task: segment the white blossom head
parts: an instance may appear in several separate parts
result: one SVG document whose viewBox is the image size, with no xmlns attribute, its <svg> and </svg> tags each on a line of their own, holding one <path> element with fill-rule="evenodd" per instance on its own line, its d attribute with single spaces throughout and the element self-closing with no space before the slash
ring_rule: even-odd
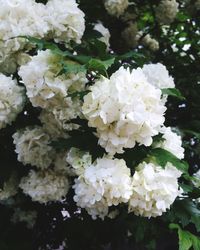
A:
<svg viewBox="0 0 200 250">
<path fill-rule="evenodd" d="M 160 90 L 156 88 L 148 82 L 141 68 L 131 70 L 122 67 L 112 75 L 110 79 L 103 77 L 99 80 L 89 89 L 92 91 L 85 96 L 82 111 L 88 121 L 88 125 L 97 129 L 97 135 L 99 138 L 99 144 L 108 152 L 113 154 L 116 153 L 122 153 L 124 148 L 133 148 L 137 142 L 141 145 L 150 146 L 152 143 L 152 136 L 157 135 L 160 127 L 164 122 L 164 113 L 166 109 L 161 97 L 162 94 Z"/>
<path fill-rule="evenodd" d="M 99 158 L 92 164 L 85 168 L 84 172 L 76 179 L 73 187 L 75 192 L 74 200 L 80 208 L 85 208 L 94 220 L 98 216 L 103 219 L 108 213 L 108 208 L 113 205 L 116 206 L 121 203 L 127 203 L 132 193 L 131 184 L 130 169 L 126 165 L 125 160 L 114 159 L 107 157 L 102 157 L 104 158 Z"/>
<path fill-rule="evenodd" d="M 107 11 L 110 15 L 118 17 L 122 15 L 128 7 L 129 3 L 129 1 L 127 0 L 105 0 L 104 4 Z"/>
<path fill-rule="evenodd" d="M 178 10 L 179 4 L 175 1 L 177 0 L 162 0 L 159 4 L 156 9 L 156 17 L 159 23 L 163 24 L 167 24 L 167 25 L 172 23 L 176 17 L 177 13 L 178 13 L 179 9 Z"/>
<path fill-rule="evenodd" d="M 70 186 L 69 183 L 67 176 L 53 171 L 53 170 L 48 169 L 50 170 L 41 171 L 37 172 L 33 170 L 29 172 L 28 176 L 22 178 L 19 186 L 27 196 L 28 195 L 33 199 L 31 200 L 36 201 L 40 203 L 46 203 L 52 201 L 60 201 L 65 197 L 68 192 Z"/>
<path fill-rule="evenodd" d="M 14 142 L 16 148 L 15 151 L 17 154 L 17 159 L 25 165 L 29 164 L 33 166 L 35 166 L 41 169 L 45 169 L 49 167 L 51 164 L 53 160 L 55 155 L 55 151 L 52 146 L 49 145 L 51 141 L 49 135 L 45 133 L 42 127 L 36 126 L 34 127 L 26 127 L 25 129 L 17 131 L 13 136 Z"/>
<path fill-rule="evenodd" d="M 133 212 L 136 215 L 151 218 L 149 217 L 154 217 L 161 216 L 172 205 L 175 200 L 182 192 L 179 187 L 178 183 L 178 179 L 181 175 L 180 171 L 170 163 L 169 163 L 163 168 L 152 163 L 146 163 L 144 162 L 139 165 L 134 174 L 132 180 L 132 184 L 133 192 L 132 196 L 129 201 L 129 212 Z"/>
</svg>

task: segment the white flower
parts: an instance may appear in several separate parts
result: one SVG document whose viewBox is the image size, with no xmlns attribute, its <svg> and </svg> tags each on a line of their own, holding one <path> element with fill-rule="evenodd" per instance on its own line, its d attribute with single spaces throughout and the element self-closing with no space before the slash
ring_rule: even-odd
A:
<svg viewBox="0 0 200 250">
<path fill-rule="evenodd" d="M 110 38 L 110 33 L 108 29 L 104 27 L 102 23 L 100 22 L 99 22 L 95 24 L 94 29 L 95 30 L 99 32 L 100 34 L 101 32 L 102 37 L 98 39 L 101 41 L 106 44 L 106 45 L 109 50 L 110 44 L 109 42 Z"/>
<path fill-rule="evenodd" d="M 37 212 L 32 210 L 28 210 L 26 211 L 19 208 L 15 208 L 14 210 L 14 214 L 12 215 L 11 220 L 13 223 L 17 223 L 22 222 L 26 223 L 27 228 L 32 229 L 36 221 L 37 217 Z"/>
<path fill-rule="evenodd" d="M 74 199 L 80 208 L 85 208 L 94 220 L 98 216 L 103 219 L 108 213 L 108 208 L 113 205 L 116 206 L 121 203 L 127 203 L 132 193 L 131 185 L 130 170 L 126 165 L 124 160 L 108 158 L 109 157 L 102 157 L 104 158 L 99 158 L 92 164 L 86 167 L 84 172 L 78 177 L 80 178 L 75 179 L 75 183 L 73 187 L 75 191 Z"/>
<path fill-rule="evenodd" d="M 175 1 L 177 0 L 162 0 L 159 4 L 156 9 L 156 17 L 159 23 L 164 24 L 171 24 L 174 20 L 177 14 L 179 9 L 178 8 L 179 4 Z"/>
<path fill-rule="evenodd" d="M 22 162 L 25 165 L 29 164 L 33 166 L 35 166 L 42 169 L 48 168 L 51 164 L 54 158 L 55 152 L 55 150 L 49 145 L 50 143 L 50 138 L 48 134 L 46 134 L 42 128 L 38 126 L 36 126 L 32 128 L 28 127 L 23 130 L 18 131 L 13 135 L 14 143 L 16 147 L 15 151 L 18 155 L 18 161 Z"/>
<path fill-rule="evenodd" d="M 159 147 L 164 149 L 170 152 L 176 156 L 177 158 L 182 159 L 184 158 L 184 149 L 182 146 L 182 141 L 181 136 L 177 135 L 175 132 L 174 133 L 170 127 L 164 127 L 159 131 L 163 134 L 162 138 L 165 140 L 154 145 L 155 148 Z"/>
<path fill-rule="evenodd" d="M 1 74 L 0 75 L 0 129 L 6 127 L 7 124 L 11 124 L 16 118 L 17 116 L 23 109 L 25 101 L 25 97 L 24 88 L 20 86 L 17 85 L 17 82 L 10 77 L 6 77 L 5 75 Z"/>
<path fill-rule="evenodd" d="M 139 165 L 133 177 L 132 185 L 133 189 L 133 194 L 129 201 L 129 212 L 133 212 L 137 215 L 150 218 L 150 217 L 154 217 L 161 216 L 166 210 L 170 208 L 171 204 L 175 201 L 176 197 L 182 193 L 179 189 L 178 183 L 178 179 L 181 175 L 181 172 L 175 168 L 172 164 L 168 163 L 163 170 L 162 167 L 155 165 L 151 163 L 147 163 L 143 162 L 143 163 Z"/>
<path fill-rule="evenodd" d="M 53 38 L 58 42 L 68 42 L 72 40 L 78 43 L 80 43 L 83 34 L 85 29 L 85 25 L 84 14 L 77 6 L 77 4 L 75 0 L 49 0 L 45 7 L 48 12 L 48 17 L 47 19 L 50 26 L 50 30 Z"/>
<path fill-rule="evenodd" d="M 148 34 L 144 36 L 142 40 L 142 44 L 146 47 L 150 49 L 151 51 L 155 51 L 159 50 L 159 45 L 158 41 L 154 39 Z"/>
<path fill-rule="evenodd" d="M 161 91 L 150 84 L 140 68 L 131 71 L 122 67 L 112 75 L 110 79 L 108 79 L 103 77 L 90 88 L 91 92 L 85 96 L 82 110 L 84 115 L 89 122 L 88 126 L 97 128 L 97 134 L 99 138 L 99 144 L 106 149 L 107 152 L 112 153 L 122 153 L 124 148 L 133 148 L 137 142 L 146 146 L 150 146 L 152 143 L 152 136 L 158 134 L 160 126 L 164 124 L 164 113 L 166 109 L 161 98 Z"/>
<path fill-rule="evenodd" d="M 65 75 L 65 74 L 57 76 L 57 74 L 61 71 L 61 67 L 60 63 L 61 59 L 59 56 L 53 54 L 48 50 L 44 51 L 39 51 L 37 55 L 32 57 L 32 59 L 29 63 L 25 65 L 20 68 L 19 74 L 22 78 L 27 90 L 27 95 L 32 103 L 33 107 L 39 107 L 51 109 L 55 108 L 59 108 L 61 105 L 65 109 L 69 104 L 69 109 L 72 107 L 71 102 L 72 104 L 71 97 L 67 97 L 67 95 L 77 91 L 80 91 L 84 89 L 87 79 L 83 73 Z"/>
<path fill-rule="evenodd" d="M 87 152 L 83 152 L 76 148 L 71 148 L 67 154 L 66 158 L 66 162 L 71 165 L 73 170 L 72 171 L 77 175 L 82 175 L 80 174 L 84 173 L 86 167 L 90 166 L 92 163 L 92 156 Z"/>
<path fill-rule="evenodd" d="M 156 87 L 160 89 L 169 88 L 173 88 L 175 87 L 174 80 L 169 74 L 168 70 L 166 68 L 163 64 L 159 63 L 155 64 L 145 64 L 142 69 L 149 83 Z"/>
<path fill-rule="evenodd" d="M 0 201 L 4 201 L 9 199 L 11 197 L 17 194 L 18 190 L 18 187 L 19 181 L 16 175 L 16 173 L 12 173 L 8 180 L 4 182 L 3 186 L 4 187 L 0 188 Z"/>
<path fill-rule="evenodd" d="M 104 4 L 106 9 L 109 14 L 117 17 L 121 16 L 125 11 L 127 9 L 129 2 L 128 0 L 105 0 Z"/>
<path fill-rule="evenodd" d="M 61 201 L 63 197 L 65 197 L 69 189 L 69 182 L 67 176 L 56 172 L 52 170 L 48 170 L 42 171 L 37 172 L 33 170 L 31 170 L 28 175 L 28 176 L 22 178 L 22 179 L 19 186 L 23 191 L 23 192 L 31 197 L 33 201 L 36 201 L 41 203 L 45 203 L 51 201 Z"/>
<path fill-rule="evenodd" d="M 122 36 L 126 43 L 130 48 L 133 48 L 137 46 L 138 44 L 138 38 L 139 40 L 138 32 L 137 23 L 135 22 L 129 22 L 128 26 L 125 29 L 122 33 Z"/>
</svg>

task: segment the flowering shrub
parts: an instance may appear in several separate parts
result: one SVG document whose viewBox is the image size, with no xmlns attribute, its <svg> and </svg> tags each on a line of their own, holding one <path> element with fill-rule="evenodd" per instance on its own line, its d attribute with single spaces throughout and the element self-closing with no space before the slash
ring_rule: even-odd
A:
<svg viewBox="0 0 200 250">
<path fill-rule="evenodd" d="M 140 1 L 134 0 L 47 0 L 0 0 L 0 153 L 1 157 L 0 178 L 0 212 L 2 234 L 0 238 L 0 250 L 26 250 L 66 249 L 73 250 L 122 250 L 135 249 L 139 250 L 200 249 L 200 166 L 199 146 L 200 134 L 199 95 L 200 91 L 198 67 L 200 61 L 199 42 L 200 34 L 199 1 L 157 0 Z"/>
</svg>

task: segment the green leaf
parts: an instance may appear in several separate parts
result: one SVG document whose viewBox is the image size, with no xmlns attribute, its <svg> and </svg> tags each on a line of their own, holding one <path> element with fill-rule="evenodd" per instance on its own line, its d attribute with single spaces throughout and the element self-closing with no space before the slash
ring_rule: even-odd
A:
<svg viewBox="0 0 200 250">
<path fill-rule="evenodd" d="M 184 95 L 183 97 L 180 91 L 178 89 L 174 88 L 165 88 L 167 89 L 162 89 L 162 94 L 170 96 L 175 97 L 181 100 L 185 100 L 185 99 Z"/>
<path fill-rule="evenodd" d="M 173 230 L 173 229 L 178 230 L 179 244 L 179 250 L 190 250 L 192 246 L 194 250 L 199 250 L 200 248 L 200 238 L 197 236 L 196 236 L 188 231 L 182 230 L 180 226 L 177 224 L 173 224 L 173 223 L 169 225 L 169 228 Z"/>
<path fill-rule="evenodd" d="M 188 199 L 183 199 L 185 200 L 179 200 L 175 201 L 171 208 L 163 217 L 164 220 L 167 221 L 178 223 L 182 223 L 180 224 L 184 227 L 192 223 L 195 225 L 197 232 L 200 232 L 200 211 L 195 203 Z"/>
<path fill-rule="evenodd" d="M 87 65 L 88 70 L 91 71 L 97 71 L 101 74 L 107 76 L 107 69 L 114 63 L 115 59 L 113 58 L 112 58 L 108 60 L 102 61 L 98 59 L 90 59 L 90 60 Z"/>
<path fill-rule="evenodd" d="M 85 65 L 76 64 L 70 63 L 63 63 L 63 68 L 59 73 L 59 75 L 64 73 L 67 74 L 72 73 L 76 74 L 80 72 L 82 72 L 86 73 L 87 70 L 86 69 Z"/>
<path fill-rule="evenodd" d="M 165 167 L 167 163 L 168 162 L 172 163 L 175 167 L 187 175 L 188 175 L 188 166 L 187 162 L 184 161 L 179 159 L 174 155 L 168 151 L 164 149 L 160 148 L 155 148 L 150 151 L 149 155 L 154 157 L 157 164 L 163 167 Z"/>
</svg>

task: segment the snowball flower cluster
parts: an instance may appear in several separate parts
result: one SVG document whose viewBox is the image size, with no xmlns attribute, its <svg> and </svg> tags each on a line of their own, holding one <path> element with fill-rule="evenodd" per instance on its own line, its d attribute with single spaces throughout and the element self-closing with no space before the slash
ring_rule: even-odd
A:
<svg viewBox="0 0 200 250">
<path fill-rule="evenodd" d="M 37 217 L 37 212 L 32 210 L 28 210 L 26 211 L 19 208 L 16 208 L 14 211 L 14 213 L 11 219 L 12 222 L 15 223 L 24 222 L 26 224 L 27 228 L 32 229 L 35 224 Z"/>
<path fill-rule="evenodd" d="M 178 182 L 178 178 L 181 176 L 181 172 L 175 168 L 172 164 L 168 163 L 167 164 L 164 169 L 160 166 L 155 165 L 151 163 L 147 163 L 143 162 L 138 167 L 134 174 L 132 182 L 133 193 L 129 201 L 129 212 L 134 212 L 134 214 L 149 218 L 154 217 L 160 216 L 167 210 L 177 197 L 181 194 L 181 190 L 179 190 Z"/>
<path fill-rule="evenodd" d="M 159 23 L 164 24 L 171 24 L 174 20 L 177 14 L 179 9 L 178 8 L 179 4 L 175 1 L 177 0 L 162 0 L 159 4 L 156 9 L 156 17 Z"/>
<path fill-rule="evenodd" d="M 175 87 L 174 80 L 169 74 L 168 70 L 166 68 L 163 64 L 159 63 L 155 64 L 147 64 L 143 66 L 143 72 L 145 75 L 149 83 L 156 87 L 157 88 L 162 89 L 169 88 L 173 88 Z"/>
<path fill-rule="evenodd" d="M 31 197 L 33 201 L 36 201 L 42 203 L 46 203 L 50 201 L 59 201 L 64 197 L 65 197 L 69 189 L 69 183 L 68 179 L 65 175 L 61 174 L 49 169 L 50 170 L 41 171 L 37 172 L 33 170 L 29 172 L 28 176 L 22 178 L 22 179 L 19 186 L 23 191 L 23 192 Z"/>
<path fill-rule="evenodd" d="M 106 45 L 109 50 L 110 44 L 109 42 L 110 38 L 110 33 L 108 29 L 104 27 L 102 23 L 100 22 L 96 23 L 94 26 L 94 30 L 98 31 L 102 36 L 103 37 L 99 38 L 100 41 L 106 44 Z"/>
<path fill-rule="evenodd" d="M 128 0 L 105 0 L 104 4 L 106 9 L 109 14 L 117 17 L 121 16 L 125 11 L 127 9 L 129 2 Z"/>
<path fill-rule="evenodd" d="M 39 107 L 47 109 L 51 112 L 54 117 L 54 123 L 60 124 L 59 127 L 65 129 L 70 129 L 74 128 L 73 126 L 68 124 L 68 121 L 82 115 L 81 114 L 81 102 L 79 98 L 72 98 L 68 95 L 84 90 L 85 88 L 85 84 L 87 80 L 84 73 L 73 74 L 75 73 L 58 75 L 62 68 L 61 69 L 60 61 L 63 59 L 60 56 L 52 54 L 50 50 L 38 52 L 38 55 L 32 57 L 31 61 L 25 65 L 20 68 L 19 75 L 21 76 L 27 91 L 27 95 L 31 102 L 34 107 Z M 45 122 L 46 116 L 41 115 L 43 116 L 42 120 Z"/>
<path fill-rule="evenodd" d="M 132 193 L 131 184 L 130 169 L 126 165 L 125 160 L 113 159 L 106 157 L 102 158 L 98 158 L 93 164 L 87 166 L 82 174 L 75 180 L 75 184 L 73 186 L 75 193 L 74 199 L 80 208 L 85 208 L 94 220 L 98 216 L 103 219 L 108 213 L 108 208 L 113 205 L 116 206 L 122 202 L 127 203 Z"/>
<path fill-rule="evenodd" d="M 155 147 L 159 147 L 164 149 L 170 152 L 176 156 L 177 158 L 182 159 L 184 158 L 184 149 L 182 146 L 182 141 L 181 136 L 177 135 L 175 132 L 174 133 L 170 127 L 164 127 L 159 131 L 163 134 L 162 139 L 164 140 L 160 142 L 155 145 Z"/>
<path fill-rule="evenodd" d="M 77 74 L 59 75 L 58 77 L 57 74 L 62 70 L 60 63 L 61 58 L 59 56 L 52 54 L 50 50 L 45 51 L 39 51 L 37 55 L 32 57 L 31 61 L 25 65 L 20 68 L 19 75 L 21 76 L 27 90 L 27 95 L 32 103 L 34 107 L 50 108 L 51 109 L 59 105 L 63 105 L 67 103 L 69 98 L 69 104 L 71 99 L 66 96 L 77 90 L 83 90 L 86 80 L 85 75 L 81 73 Z"/>
<path fill-rule="evenodd" d="M 148 48 L 152 51 L 156 51 L 159 50 L 159 45 L 158 41 L 153 38 L 148 34 L 144 36 L 141 42 L 142 42 L 143 45 Z"/>
<path fill-rule="evenodd" d="M 49 144 L 50 144 L 50 136 L 44 132 L 44 131 L 41 127 L 37 126 L 33 127 L 28 127 L 23 130 L 19 130 L 13 135 L 14 143 L 16 147 L 15 152 L 18 154 L 17 159 L 25 165 L 29 164 L 33 166 L 35 166 L 42 169 L 45 169 L 49 167 L 54 159 L 55 151 Z"/>
<path fill-rule="evenodd" d="M 48 36 L 60 41 L 67 42 L 71 40 L 79 42 L 83 34 L 85 28 L 84 15 L 82 11 L 77 7 L 75 0 L 49 0 L 46 5 L 40 4 L 42 3 L 37 3 L 33 0 L 0 0 L 1 9 L 0 12 L 1 27 L 0 28 L 0 39 L 5 41 L 13 37 L 22 36 L 44 37 Z"/>
<path fill-rule="evenodd" d="M 52 38 L 57 42 L 68 42 L 72 40 L 78 43 L 80 43 L 83 34 L 85 29 L 84 13 L 79 9 L 75 0 L 49 0 L 46 5 L 47 6 L 44 6 L 46 10 L 46 15 L 47 21 L 49 25 L 49 32 Z"/>
<path fill-rule="evenodd" d="M 25 92 L 23 87 L 17 85 L 17 82 L 10 77 L 6 77 L 5 75 L 1 74 L 0 75 L 0 129 L 6 127 L 7 124 L 11 124 L 16 118 L 17 116 L 23 109 L 25 101 Z"/>
<path fill-rule="evenodd" d="M 141 68 L 131 70 L 122 67 L 112 75 L 110 79 L 103 77 L 99 80 L 90 88 L 91 92 L 84 97 L 84 103 L 82 109 L 83 113 L 88 121 L 88 126 L 97 128 L 97 134 L 99 138 L 99 143 L 108 153 L 122 153 L 124 148 L 133 148 L 137 142 L 142 145 L 149 146 L 152 144 L 152 136 L 157 135 L 161 126 L 164 122 L 164 113 L 166 109 L 163 103 L 160 89 L 156 88 L 151 84 L 148 81 Z"/>
<path fill-rule="evenodd" d="M 126 27 L 122 33 L 122 37 L 125 41 L 128 46 L 128 47 L 133 48 L 137 46 L 138 44 L 138 30 L 137 23 L 135 22 L 129 22 L 128 26 Z"/>
<path fill-rule="evenodd" d="M 0 18 L 1 22 L 0 31 L 0 64 L 1 68 L 0 71 L 4 73 L 14 73 L 19 65 L 21 65 L 18 58 L 20 53 L 24 51 L 28 51 L 33 47 L 23 38 L 19 38 L 19 36 L 28 36 L 40 38 L 54 39 L 57 42 L 63 42 L 67 45 L 71 40 L 80 43 L 85 29 L 84 13 L 79 9 L 75 0 L 49 0 L 47 4 L 36 3 L 35 0 L 0 0 L 1 9 L 0 10 Z M 12 61 L 12 67 L 10 66 Z"/>
</svg>

